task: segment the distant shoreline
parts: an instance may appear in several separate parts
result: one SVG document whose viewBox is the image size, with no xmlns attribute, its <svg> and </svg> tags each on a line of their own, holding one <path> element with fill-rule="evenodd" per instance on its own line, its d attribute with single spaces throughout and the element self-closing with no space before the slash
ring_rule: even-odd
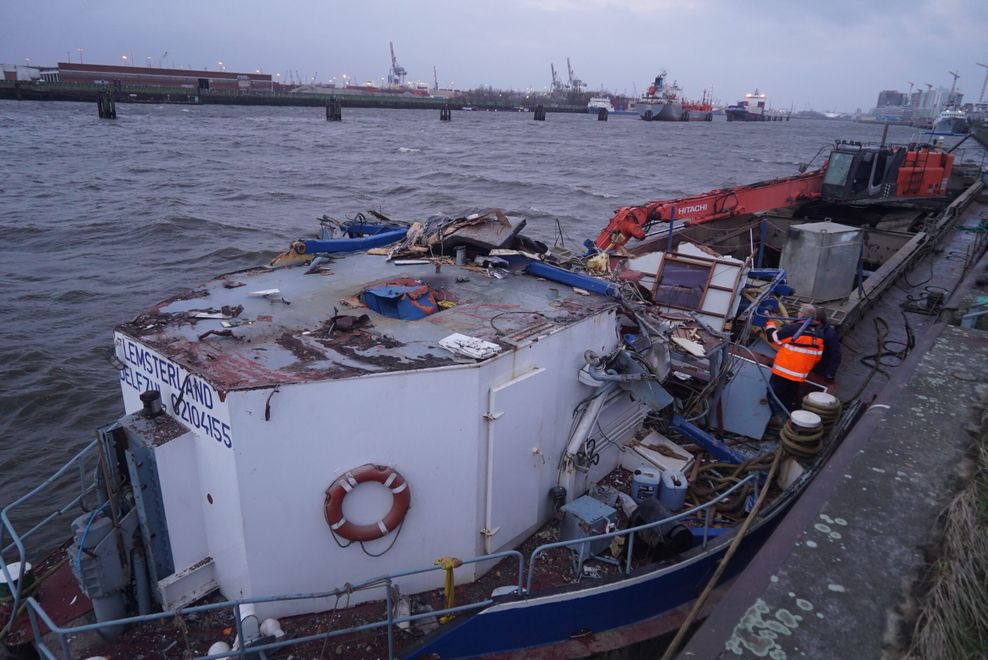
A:
<svg viewBox="0 0 988 660">
<path fill-rule="evenodd" d="M 130 87 L 131 86 L 108 87 L 92 85 L 73 85 L 61 83 L 41 83 L 17 81 L 0 81 L 0 99 L 11 100 L 85 102 L 95 103 L 101 93 L 109 92 L 116 103 L 138 103 L 200 105 L 238 105 L 323 107 L 332 99 L 339 101 L 342 107 L 362 108 L 417 109 L 440 110 L 446 103 L 453 110 L 468 108 L 475 110 L 510 112 L 531 111 L 535 106 L 525 108 L 464 97 L 449 99 L 438 97 L 409 97 L 353 94 L 349 92 L 337 94 L 315 94 L 268 92 L 232 93 L 216 91 L 202 91 L 174 88 Z M 546 112 L 563 113 L 586 113 L 586 107 L 544 104 Z"/>
</svg>

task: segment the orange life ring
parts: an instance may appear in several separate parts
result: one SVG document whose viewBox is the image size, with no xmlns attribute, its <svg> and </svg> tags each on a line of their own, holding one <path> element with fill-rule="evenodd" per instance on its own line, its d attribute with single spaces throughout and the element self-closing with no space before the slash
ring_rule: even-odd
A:
<svg viewBox="0 0 988 660">
<path fill-rule="evenodd" d="M 366 464 L 342 474 L 327 490 L 324 505 L 324 512 L 327 523 L 334 534 L 351 541 L 371 541 L 387 535 L 400 525 L 409 509 L 411 499 L 409 485 L 398 472 L 386 466 Z M 393 499 L 391 508 L 383 518 L 375 523 L 360 525 L 346 519 L 343 514 L 343 501 L 346 495 L 358 485 L 370 481 L 376 481 L 391 490 Z"/>
</svg>

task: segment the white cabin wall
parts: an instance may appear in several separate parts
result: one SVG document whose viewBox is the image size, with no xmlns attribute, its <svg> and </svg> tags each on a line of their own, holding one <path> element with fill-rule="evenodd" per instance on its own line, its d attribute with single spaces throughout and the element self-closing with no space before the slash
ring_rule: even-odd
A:
<svg viewBox="0 0 988 660">
<path fill-rule="evenodd" d="M 573 409 L 594 390 L 578 381 L 578 372 L 585 365 L 584 352 L 589 349 L 604 355 L 617 347 L 618 339 L 615 330 L 615 312 L 611 311 L 587 318 L 561 331 L 540 339 L 517 350 L 513 359 L 513 371 L 515 377 L 534 367 L 546 368 L 544 388 L 540 399 L 531 411 L 533 431 L 541 429 L 538 441 L 545 460 L 537 474 L 539 479 L 537 500 L 531 504 L 538 509 L 538 523 L 512 538 L 496 538 L 495 551 L 514 548 L 549 519 L 554 512 L 548 491 L 557 483 L 559 462 L 565 450 L 573 420 Z"/>
<path fill-rule="evenodd" d="M 222 593 L 228 598 L 233 599 L 255 595 L 247 587 L 248 571 L 248 557 L 246 549 L 246 539 L 242 523 L 243 505 L 239 492 L 237 465 L 243 450 L 238 446 L 234 429 L 233 451 L 209 438 L 200 437 L 197 444 L 199 479 L 201 489 L 200 496 L 210 555 L 215 562 L 217 579 Z"/>
<path fill-rule="evenodd" d="M 536 368 L 545 369 L 537 396 L 520 414 L 531 416 L 532 448 L 538 447 L 545 460 L 528 474 L 538 482 L 533 494 L 537 522 L 511 538 L 495 538 L 495 550 L 514 547 L 553 515 L 547 492 L 556 484 L 559 462 L 568 440 L 574 407 L 593 391 L 577 379 L 586 349 L 608 354 L 617 344 L 613 310 L 587 319 L 480 364 L 282 386 L 278 388 L 229 392 L 213 412 L 230 426 L 231 448 L 196 430 L 195 450 L 198 467 L 198 496 L 184 500 L 191 517 L 200 515 L 223 595 L 231 598 L 325 591 L 396 571 L 427 566 L 445 554 L 465 559 L 483 554 L 487 482 L 487 413 L 490 391 Z M 413 502 L 395 544 L 382 558 L 370 558 L 357 544 L 341 549 L 333 540 L 323 514 L 325 491 L 338 476 L 365 463 L 387 464 L 398 470 L 410 484 Z M 263 616 L 280 616 L 332 607 L 334 602 L 297 602 L 257 607 Z M 414 593 L 442 586 L 441 572 L 398 580 L 404 592 Z M 368 508 L 367 520 L 375 520 L 388 508 L 359 489 L 348 496 L 347 505 Z M 469 582 L 491 566 L 467 566 L 456 571 L 457 582 Z M 384 551 L 395 538 L 391 535 L 365 544 L 369 553 Z M 128 413 L 139 408 L 138 393 L 123 386 Z M 383 598 L 382 590 L 353 595 L 350 603 Z M 170 414 L 168 383 L 161 390 Z M 266 404 L 270 406 L 270 420 L 264 421 Z"/>
<path fill-rule="evenodd" d="M 231 393 L 228 398 L 231 407 L 243 509 L 243 522 L 253 596 L 326 591 L 395 571 L 426 566 L 445 554 L 465 558 L 474 556 L 480 525 L 472 502 L 482 485 L 478 483 L 478 438 L 483 420 L 478 395 L 478 368 L 467 367 L 388 374 L 284 386 L 271 396 L 271 390 Z M 396 543 L 380 558 L 368 557 L 357 543 L 342 549 L 335 543 L 323 513 L 325 491 L 338 476 L 367 463 L 387 465 L 399 471 L 409 484 L 412 503 L 400 532 L 364 544 L 368 552 L 379 553 Z M 347 504 L 368 510 L 358 519 L 369 522 L 380 518 L 390 505 L 363 488 L 348 494 Z M 267 616 L 281 616 L 333 605 L 298 601 L 257 608 Z M 441 586 L 443 576 L 439 571 L 398 581 L 404 591 L 417 592 Z M 380 589 L 351 596 L 350 603 L 384 597 Z M 473 579 L 472 566 L 457 571 L 461 581 Z M 265 403 L 270 395 L 270 421 L 264 421 Z"/>
<path fill-rule="evenodd" d="M 116 353 L 126 366 L 120 377 L 125 410 L 128 415 L 141 410 L 140 390 L 151 388 L 160 390 L 163 410 L 192 428 L 199 491 L 180 501 L 189 508 L 181 513 L 177 500 L 172 500 L 172 511 L 167 513 L 169 524 L 176 515 L 202 520 L 208 554 L 215 562 L 217 580 L 224 595 L 232 599 L 251 595 L 246 589 L 247 566 L 236 465 L 239 448 L 233 439 L 232 448 L 208 435 L 202 428 L 192 426 L 189 420 L 175 414 L 172 397 L 181 393 L 174 383 L 186 383 L 187 371 L 133 339 L 115 332 Z M 208 413 L 220 423 L 230 425 L 229 401 L 223 402 L 214 391 Z M 176 371 L 171 378 L 162 366 L 151 368 L 135 358 L 134 346 L 151 354 L 163 363 Z M 190 395 L 182 400 L 206 410 L 207 408 Z M 172 546 L 184 541 L 171 539 Z M 176 563 L 176 571 L 186 568 Z M 213 504 L 208 503 L 207 495 L 212 496 Z"/>
<path fill-rule="evenodd" d="M 202 503 L 204 497 L 199 481 L 196 447 L 197 439 L 195 434 L 190 432 L 156 447 L 154 452 L 175 572 L 194 565 L 209 554 L 203 516 Z"/>
</svg>

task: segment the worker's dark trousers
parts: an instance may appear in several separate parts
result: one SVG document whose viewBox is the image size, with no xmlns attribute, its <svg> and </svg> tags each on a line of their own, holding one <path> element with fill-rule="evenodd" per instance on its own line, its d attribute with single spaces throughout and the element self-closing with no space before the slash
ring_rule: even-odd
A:
<svg viewBox="0 0 988 660">
<path fill-rule="evenodd" d="M 786 410 L 780 410 L 775 400 L 770 396 L 770 404 L 774 412 L 788 415 L 788 413 L 800 407 L 800 382 L 784 378 L 776 374 L 772 374 L 769 383 L 770 387 L 780 402 L 785 406 Z"/>
</svg>

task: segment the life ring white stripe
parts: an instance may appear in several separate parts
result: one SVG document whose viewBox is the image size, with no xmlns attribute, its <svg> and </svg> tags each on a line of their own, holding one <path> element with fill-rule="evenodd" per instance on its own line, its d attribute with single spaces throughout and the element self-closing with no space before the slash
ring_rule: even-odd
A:
<svg viewBox="0 0 988 660">
<path fill-rule="evenodd" d="M 335 531 L 344 525 L 348 523 L 345 517 L 341 517 L 341 519 L 336 523 L 332 525 L 331 526 L 331 530 Z"/>
<path fill-rule="evenodd" d="M 383 520 L 381 520 L 377 522 L 377 526 L 383 535 L 387 534 L 389 531 Z"/>
<path fill-rule="evenodd" d="M 397 494 L 402 492 L 403 491 L 407 488 L 407 483 L 402 482 L 402 484 L 394 488 L 390 489 L 393 494 Z"/>
<path fill-rule="evenodd" d="M 384 483 L 383 485 L 386 487 L 390 488 L 391 484 L 397 479 L 397 474 L 393 472 L 388 476 L 388 477 Z"/>
<path fill-rule="evenodd" d="M 339 483 L 346 493 L 350 493 L 356 484 L 351 485 L 348 480 L 344 480 Z"/>
</svg>

